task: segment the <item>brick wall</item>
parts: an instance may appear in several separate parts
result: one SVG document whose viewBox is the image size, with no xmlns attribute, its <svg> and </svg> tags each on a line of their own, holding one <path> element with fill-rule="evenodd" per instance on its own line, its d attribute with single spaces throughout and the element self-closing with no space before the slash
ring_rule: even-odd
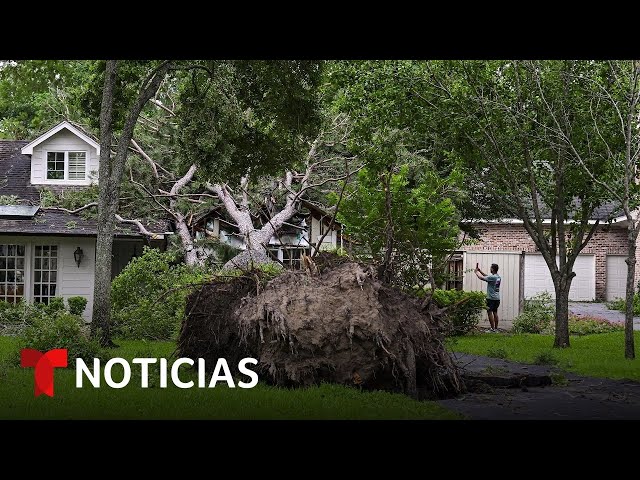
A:
<svg viewBox="0 0 640 480">
<path fill-rule="evenodd" d="M 612 226 L 599 227 L 587 246 L 581 253 L 590 254 L 595 254 L 596 284 L 596 299 L 602 301 L 606 299 L 606 255 L 625 255 L 627 250 L 626 229 Z M 521 224 L 485 224 L 477 227 L 481 234 L 481 240 L 477 243 L 464 247 L 470 251 L 514 251 L 537 252 L 537 247 Z M 640 268 L 636 268 L 636 285 L 640 277 Z M 638 249 L 637 259 L 640 263 L 640 249 Z"/>
</svg>

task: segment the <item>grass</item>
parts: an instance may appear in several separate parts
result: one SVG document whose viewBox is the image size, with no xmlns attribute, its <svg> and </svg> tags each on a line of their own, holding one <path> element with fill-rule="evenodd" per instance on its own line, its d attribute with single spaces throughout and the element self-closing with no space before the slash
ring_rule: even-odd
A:
<svg viewBox="0 0 640 480">
<path fill-rule="evenodd" d="M 530 363 L 539 363 L 553 359 L 557 360 L 559 367 L 579 374 L 617 379 L 628 379 L 640 381 L 640 357 L 633 360 L 624 359 L 624 332 L 614 332 L 580 336 L 572 336 L 570 340 L 571 348 L 557 349 L 552 348 L 554 339 L 552 335 L 523 334 L 507 335 L 484 334 L 460 337 L 450 342 L 449 346 L 452 350 L 466 353 L 489 356 L 490 352 L 502 349 L 506 352 L 508 360 Z M 635 338 L 636 346 L 640 345 L 640 332 L 635 332 Z"/>
<path fill-rule="evenodd" d="M 0 419 L 460 419 L 459 415 L 444 408 L 433 402 L 420 402 L 403 395 L 384 392 L 362 392 L 354 388 L 325 384 L 314 388 L 286 390 L 260 384 L 252 389 L 232 389 L 227 387 L 178 389 L 169 382 L 169 388 L 161 389 L 157 387 L 142 389 L 135 373 L 139 367 L 132 364 L 132 380 L 124 389 L 112 389 L 104 386 L 98 390 L 89 385 L 82 389 L 75 388 L 75 371 L 71 369 L 55 369 L 55 394 L 52 398 L 42 395 L 35 399 L 33 392 L 33 369 L 23 369 L 16 365 L 18 344 L 14 338 L 0 336 Z M 173 342 L 116 341 L 121 347 L 110 354 L 131 360 L 135 357 L 170 357 L 176 347 Z M 188 376 L 186 372 L 180 376 L 186 382 Z M 189 372 L 195 378 L 195 372 Z"/>
</svg>

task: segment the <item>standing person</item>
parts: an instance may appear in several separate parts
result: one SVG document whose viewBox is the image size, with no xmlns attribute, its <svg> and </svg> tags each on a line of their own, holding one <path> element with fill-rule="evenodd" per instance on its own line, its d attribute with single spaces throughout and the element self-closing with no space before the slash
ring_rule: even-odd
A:
<svg viewBox="0 0 640 480">
<path fill-rule="evenodd" d="M 500 292 L 501 278 L 498 274 L 498 265 L 494 263 L 490 266 L 491 275 L 485 275 L 480 269 L 478 264 L 476 264 L 475 273 L 480 280 L 487 282 L 487 313 L 489 322 L 491 326 L 490 332 L 498 332 L 498 322 L 499 320 L 497 310 L 500 304 Z"/>
</svg>

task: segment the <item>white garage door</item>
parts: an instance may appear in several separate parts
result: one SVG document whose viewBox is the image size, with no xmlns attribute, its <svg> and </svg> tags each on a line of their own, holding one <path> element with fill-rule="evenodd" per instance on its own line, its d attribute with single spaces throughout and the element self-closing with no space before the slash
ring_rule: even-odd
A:
<svg viewBox="0 0 640 480">
<path fill-rule="evenodd" d="M 521 254 L 517 252 L 465 252 L 464 259 L 464 278 L 463 289 L 466 291 L 481 291 L 486 294 L 487 287 L 487 283 L 480 281 L 473 272 L 477 262 L 485 273 L 489 273 L 490 266 L 493 262 L 499 265 L 499 273 L 502 279 L 500 290 L 501 303 L 498 309 L 499 318 L 508 321 L 512 320 L 519 314 L 519 290 L 520 260 Z"/>
<path fill-rule="evenodd" d="M 552 279 L 547 265 L 542 255 L 536 254 L 525 254 L 525 298 L 530 298 L 535 295 L 545 291 L 549 292 L 555 299 L 555 291 Z M 595 299 L 595 255 L 579 255 L 574 265 L 574 271 L 576 275 L 573 279 L 569 295 L 570 300 L 583 301 L 591 301 Z"/>
<path fill-rule="evenodd" d="M 626 287 L 627 265 L 625 262 L 626 256 L 616 255 L 607 255 L 607 273 L 606 288 L 607 300 L 611 301 L 617 298 L 625 298 L 626 292 Z"/>
</svg>

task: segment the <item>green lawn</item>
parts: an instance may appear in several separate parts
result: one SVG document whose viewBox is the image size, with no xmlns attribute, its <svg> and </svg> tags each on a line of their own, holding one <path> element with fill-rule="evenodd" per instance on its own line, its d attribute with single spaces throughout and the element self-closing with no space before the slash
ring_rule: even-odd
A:
<svg viewBox="0 0 640 480">
<path fill-rule="evenodd" d="M 128 386 L 119 390 L 106 387 L 95 389 L 90 384 L 82 389 L 75 388 L 75 371 L 71 369 L 55 369 L 55 396 L 51 398 L 43 395 L 37 398 L 33 397 L 33 369 L 24 369 L 16 366 L 17 344 L 14 338 L 0 337 L 0 419 L 459 419 L 459 415 L 449 411 L 432 402 L 417 402 L 403 395 L 381 392 L 361 392 L 355 389 L 333 385 L 324 385 L 313 388 L 289 390 L 260 385 L 252 389 L 231 389 L 226 387 L 178 389 L 169 382 L 169 388 L 163 389 L 156 387 L 142 389 L 135 373 L 138 366 L 132 365 L 132 379 Z M 117 341 L 122 347 L 113 351 L 112 355 L 130 359 L 137 357 L 170 357 L 176 344 L 169 342 Z"/>
<path fill-rule="evenodd" d="M 566 349 L 553 349 L 553 336 L 549 335 L 522 334 L 518 335 L 500 334 L 482 334 L 455 338 L 450 340 L 449 345 L 451 350 L 480 355 L 487 355 L 491 350 L 504 349 L 507 354 L 507 360 L 533 363 L 535 358 L 542 353 L 549 352 L 559 360 L 559 366 L 573 372 L 586 375 L 619 379 L 625 378 L 640 381 L 640 358 L 631 361 L 624 358 L 624 332 L 609 333 L 580 336 L 572 336 L 570 340 L 571 347 Z M 636 352 L 640 357 L 640 332 L 635 332 Z"/>
</svg>

